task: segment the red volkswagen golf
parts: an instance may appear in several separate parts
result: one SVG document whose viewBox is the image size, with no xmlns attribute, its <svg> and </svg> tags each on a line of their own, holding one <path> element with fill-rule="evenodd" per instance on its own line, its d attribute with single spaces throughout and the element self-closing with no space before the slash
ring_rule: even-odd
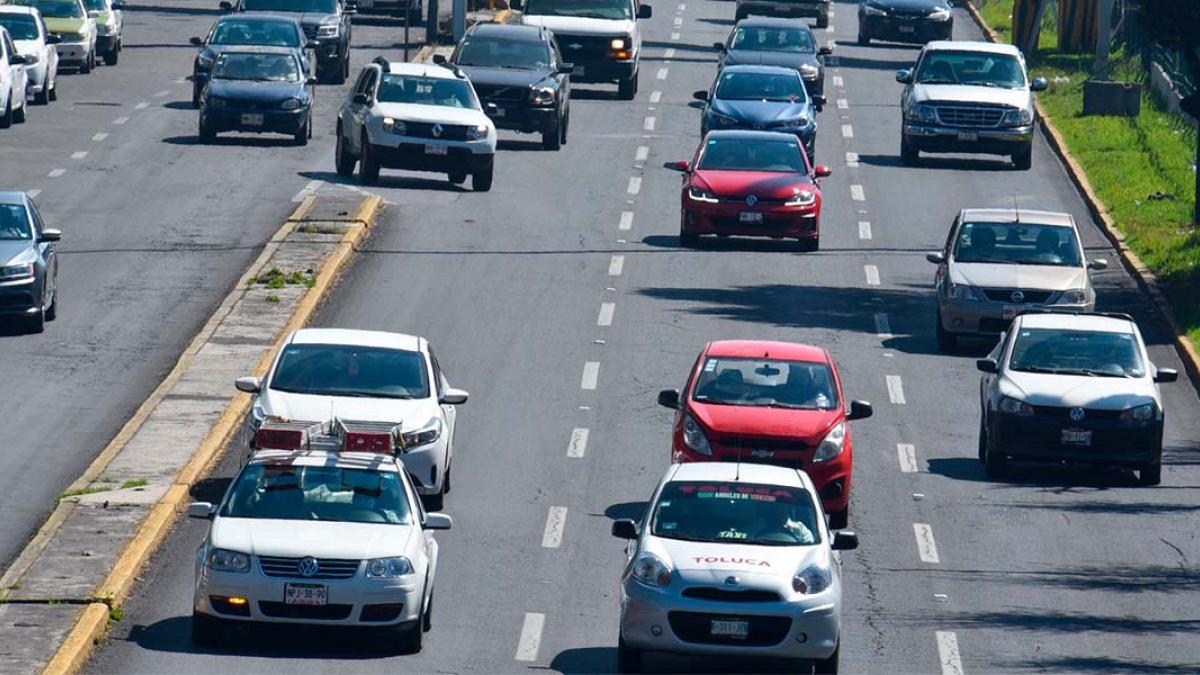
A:
<svg viewBox="0 0 1200 675">
<path fill-rule="evenodd" d="M 674 162 L 667 167 L 682 172 L 680 243 L 686 246 L 694 246 L 703 234 L 755 236 L 798 239 L 807 250 L 819 249 L 821 198 L 819 180 L 830 175 L 831 171 L 823 165 L 812 166 L 797 136 L 790 133 L 740 130 L 715 130 L 707 134 L 691 162 Z"/>
<path fill-rule="evenodd" d="M 702 350 L 683 390 L 660 391 L 659 404 L 677 410 L 673 436 L 672 461 L 736 461 L 773 464 L 803 469 L 813 479 L 834 529 L 847 526 L 853 457 L 850 421 L 872 416 L 872 406 L 864 401 L 844 401 L 838 372 L 830 354 L 822 348 L 784 341 L 712 341 Z"/>
</svg>

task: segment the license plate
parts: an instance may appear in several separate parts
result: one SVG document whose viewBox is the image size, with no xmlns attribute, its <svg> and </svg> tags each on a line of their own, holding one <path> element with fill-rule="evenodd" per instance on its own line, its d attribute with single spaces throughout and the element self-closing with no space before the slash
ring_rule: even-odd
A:
<svg viewBox="0 0 1200 675">
<path fill-rule="evenodd" d="M 761 212 L 744 211 L 739 214 L 739 222 L 750 224 L 759 224 L 763 222 L 763 216 Z"/>
<path fill-rule="evenodd" d="M 1092 430 L 1063 429 L 1061 433 L 1061 443 L 1065 445 L 1082 446 L 1086 447 L 1091 445 L 1092 435 Z"/>
<path fill-rule="evenodd" d="M 958 132 L 957 137 L 957 141 L 967 141 L 972 142 L 978 140 L 978 134 L 973 132 Z"/>
<path fill-rule="evenodd" d="M 443 156 L 448 154 L 448 147 L 444 145 L 425 145 L 425 154 L 430 155 L 441 155 Z"/>
<path fill-rule="evenodd" d="M 294 605 L 323 606 L 327 604 L 327 586 L 315 584 L 285 584 L 285 604 Z"/>
<path fill-rule="evenodd" d="M 259 113 L 243 113 L 240 118 L 241 124 L 251 126 L 259 126 L 263 125 L 264 119 L 263 115 Z"/>
<path fill-rule="evenodd" d="M 716 636 L 744 639 L 748 637 L 749 629 L 749 622 L 745 620 L 717 620 L 715 619 L 711 621 L 711 635 Z"/>
<path fill-rule="evenodd" d="M 1010 320 L 1026 308 L 1021 305 L 1005 305 L 1003 308 L 1003 316 L 1004 320 Z"/>
<path fill-rule="evenodd" d="M 899 25 L 897 30 L 901 33 L 915 33 L 915 26 L 907 25 Z"/>
<path fill-rule="evenodd" d="M 586 68 L 583 66 L 575 66 L 573 69 L 572 74 L 578 76 L 582 76 L 586 75 Z"/>
</svg>

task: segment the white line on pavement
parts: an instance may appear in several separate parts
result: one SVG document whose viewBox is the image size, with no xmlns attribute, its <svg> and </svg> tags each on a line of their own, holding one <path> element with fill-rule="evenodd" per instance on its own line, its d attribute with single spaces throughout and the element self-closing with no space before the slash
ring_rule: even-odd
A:
<svg viewBox="0 0 1200 675">
<path fill-rule="evenodd" d="M 135 109 L 140 110 L 147 108 L 150 104 L 148 103 L 150 102 L 142 101 L 135 105 Z"/>
<path fill-rule="evenodd" d="M 880 278 L 878 268 L 874 265 L 865 265 L 864 269 L 867 285 L 872 286 L 880 286 Z"/>
<path fill-rule="evenodd" d="M 848 109 L 848 103 L 847 99 L 843 98 L 838 98 L 836 102 L 836 107 L 839 109 Z"/>
<path fill-rule="evenodd" d="M 639 146 L 635 153 L 635 162 L 644 162 L 648 159 L 649 148 L 648 146 Z"/>
<path fill-rule="evenodd" d="M 107 138 L 109 134 L 104 132 L 100 132 L 93 135 L 92 140 L 96 142 L 102 141 Z"/>
<path fill-rule="evenodd" d="M 885 313 L 875 313 L 874 317 L 876 329 L 876 332 L 879 338 L 885 340 L 893 337 L 890 328 L 890 323 L 888 315 Z"/>
<path fill-rule="evenodd" d="M 898 457 L 901 471 L 905 473 L 913 473 L 918 471 L 915 453 L 915 448 L 913 444 L 897 444 Z"/>
<path fill-rule="evenodd" d="M 686 4 L 682 3 L 681 2 L 678 6 L 678 12 L 682 12 L 686 10 Z"/>
<path fill-rule="evenodd" d="M 568 508 L 559 506 L 550 506 L 548 516 L 544 532 L 542 544 L 544 548 L 558 548 L 561 544 Z"/>
<path fill-rule="evenodd" d="M 854 128 L 848 124 L 842 124 L 842 138 L 854 138 Z"/>
<path fill-rule="evenodd" d="M 853 184 L 850 188 L 852 199 L 856 201 L 865 201 L 865 195 L 863 187 L 861 184 Z"/>
<path fill-rule="evenodd" d="M 674 20 L 673 25 L 677 27 L 681 26 L 683 22 L 683 18 L 677 16 Z"/>
<path fill-rule="evenodd" d="M 27 191 L 27 195 L 32 199 L 36 199 L 39 194 L 41 194 L 42 190 L 35 188 L 36 189 L 31 189 Z"/>
<path fill-rule="evenodd" d="M 155 97 L 166 97 L 170 92 L 167 90 L 161 90 L 161 91 L 154 93 Z"/>
<path fill-rule="evenodd" d="M 886 375 L 886 383 L 890 402 L 897 405 L 902 405 L 906 403 L 901 377 L 897 375 Z"/>
<path fill-rule="evenodd" d="M 581 381 L 581 389 L 588 390 L 596 390 L 600 363 L 596 361 L 587 361 L 584 365 Z"/>
<path fill-rule="evenodd" d="M 581 458 L 585 455 L 589 434 L 588 428 L 575 428 L 572 432 L 571 439 L 568 447 L 567 456 L 571 458 Z"/>
<path fill-rule="evenodd" d="M 630 176 L 627 189 L 628 194 L 635 195 L 639 193 L 641 189 L 642 180 L 641 177 L 635 176 Z M 653 119 L 652 117 L 647 119 Z"/>
<path fill-rule="evenodd" d="M 660 102 L 662 97 L 662 91 L 653 91 L 649 97 L 650 103 L 656 104 Z"/>
<path fill-rule="evenodd" d="M 66 173 L 66 169 L 61 168 L 57 168 L 52 170 L 48 173 L 48 177 L 52 178 L 56 178 L 61 176 Z"/>
<path fill-rule="evenodd" d="M 631 230 L 633 223 L 634 213 L 631 211 L 625 211 L 621 214 L 618 226 L 618 230 Z"/>
<path fill-rule="evenodd" d="M 835 75 L 832 79 L 834 87 L 844 87 L 844 81 L 842 76 Z"/>
<path fill-rule="evenodd" d="M 601 304 L 597 322 L 597 326 L 611 326 L 612 324 L 615 308 L 615 303 L 609 302 L 605 302 Z"/>
<path fill-rule="evenodd" d="M 545 615 L 540 613 L 526 613 L 516 653 L 515 659 L 519 661 L 536 661 L 545 621 Z"/>
<path fill-rule="evenodd" d="M 678 32 L 672 32 L 670 38 L 671 40 L 676 41 L 680 39 L 681 34 Z"/>
<path fill-rule="evenodd" d="M 113 125 L 123 125 L 129 121 L 129 117 L 125 116 L 120 116 L 113 121 Z"/>
<path fill-rule="evenodd" d="M 668 77 L 669 69 L 664 67 L 659 69 L 656 76 L 658 80 L 664 80 Z"/>
<path fill-rule="evenodd" d="M 858 221 L 859 235 L 860 239 L 868 240 L 872 239 L 872 231 L 870 222 L 866 221 Z"/>
<path fill-rule="evenodd" d="M 826 27 L 825 32 L 830 33 L 831 33 L 835 32 L 835 28 L 836 27 L 831 24 Z"/>
<path fill-rule="evenodd" d="M 644 129 L 648 131 L 653 131 L 655 127 L 656 122 L 656 118 L 653 116 L 647 116 L 644 121 Z"/>
<path fill-rule="evenodd" d="M 860 160 L 858 153 L 852 152 L 846 152 L 846 164 L 848 168 L 855 168 L 859 166 Z"/>
<path fill-rule="evenodd" d="M 936 637 L 941 665 L 942 675 L 963 675 L 964 671 L 961 661 L 956 634 L 949 631 L 936 631 Z"/>
<path fill-rule="evenodd" d="M 291 201 L 295 203 L 301 202 L 308 196 L 316 193 L 323 183 L 321 180 L 312 180 L 293 197 Z"/>
<path fill-rule="evenodd" d="M 667 48 L 664 53 L 664 58 L 669 59 L 674 58 L 676 52 L 675 48 Z"/>
<path fill-rule="evenodd" d="M 940 562 L 936 545 L 933 535 L 931 526 L 927 524 L 917 523 L 913 525 L 920 558 L 922 562 L 936 564 Z"/>
<path fill-rule="evenodd" d="M 88 151 L 76 151 L 71 154 L 71 159 L 76 160 L 80 160 L 84 159 L 88 155 Z"/>
<path fill-rule="evenodd" d="M 624 260 L 624 255 L 613 255 L 611 259 L 608 274 L 611 276 L 620 276 L 623 270 Z"/>
</svg>

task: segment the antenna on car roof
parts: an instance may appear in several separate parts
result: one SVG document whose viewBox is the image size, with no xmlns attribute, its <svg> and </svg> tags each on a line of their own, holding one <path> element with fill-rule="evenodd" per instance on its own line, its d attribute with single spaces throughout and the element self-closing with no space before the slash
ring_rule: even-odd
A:
<svg viewBox="0 0 1200 675">
<path fill-rule="evenodd" d="M 743 436 L 739 431 L 737 445 L 738 445 L 735 469 L 735 481 L 740 481 L 740 469 L 743 440 Z"/>
<path fill-rule="evenodd" d="M 1021 224 L 1020 217 L 1018 201 L 1016 193 L 1013 193 L 1012 198 L 1013 198 L 1015 219 L 1016 224 Z"/>
</svg>

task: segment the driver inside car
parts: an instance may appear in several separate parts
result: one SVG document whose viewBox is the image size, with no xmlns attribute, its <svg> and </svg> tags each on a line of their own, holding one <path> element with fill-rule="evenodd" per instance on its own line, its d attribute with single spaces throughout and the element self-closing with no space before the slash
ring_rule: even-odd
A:
<svg viewBox="0 0 1200 675">
<path fill-rule="evenodd" d="M 758 509 L 757 515 L 764 521 L 762 525 L 755 533 L 754 538 L 760 540 L 770 536 L 782 534 L 788 536 L 795 537 L 795 544 L 806 545 L 815 543 L 815 537 L 813 533 L 803 521 L 794 518 L 793 505 L 783 502 L 777 502 L 763 505 Z"/>
</svg>

